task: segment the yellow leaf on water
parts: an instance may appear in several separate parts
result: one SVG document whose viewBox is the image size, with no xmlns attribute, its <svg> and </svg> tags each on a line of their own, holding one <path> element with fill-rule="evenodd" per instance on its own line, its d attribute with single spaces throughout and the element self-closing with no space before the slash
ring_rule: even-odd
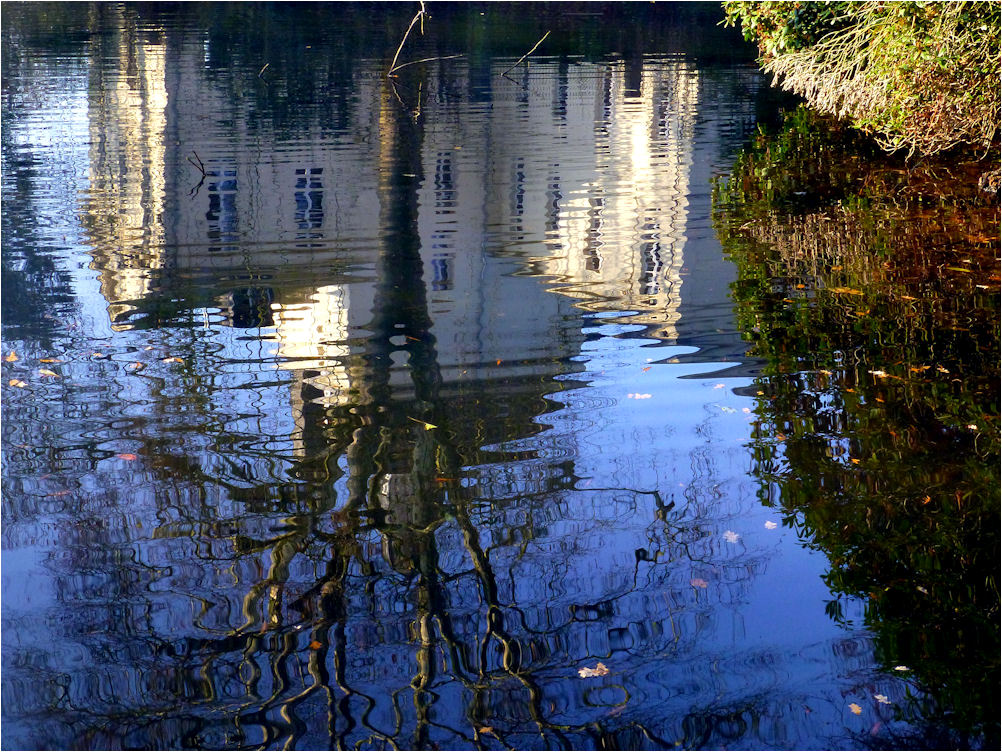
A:
<svg viewBox="0 0 1002 752">
<path fill-rule="evenodd" d="M 322 643 L 318 641 L 314 640 L 309 644 L 309 648 L 312 650 L 318 650 L 323 647 Z"/>
<path fill-rule="evenodd" d="M 57 358 L 41 358 L 39 362 L 46 363 L 58 363 L 63 362 L 61 359 Z"/>
<path fill-rule="evenodd" d="M 27 383 L 21 380 L 17 379 L 11 379 L 8 383 L 10 387 L 22 388 L 26 387 Z"/>
<path fill-rule="evenodd" d="M 183 359 L 179 357 L 170 357 L 162 359 L 162 362 L 167 363 L 175 362 L 178 363 L 184 363 Z"/>
<path fill-rule="evenodd" d="M 854 714 L 859 715 L 862 713 L 862 707 L 855 703 L 850 703 L 849 708 Z"/>
<path fill-rule="evenodd" d="M 608 668 L 603 663 L 599 662 L 594 668 L 588 668 L 586 667 L 579 669 L 578 673 L 581 678 L 588 678 L 604 676 L 610 673 Z"/>
<path fill-rule="evenodd" d="M 132 461 L 137 459 L 137 455 L 132 453 L 121 453 L 116 455 L 116 457 L 127 461 Z"/>
<path fill-rule="evenodd" d="M 494 731 L 492 727 L 488 726 L 483 726 L 478 729 L 478 732 L 482 734 L 489 734 L 494 735 Z"/>
<path fill-rule="evenodd" d="M 18 360 L 18 356 L 17 356 L 16 352 L 12 351 L 3 359 L 7 362 L 14 362 Z"/>
<path fill-rule="evenodd" d="M 861 291 L 853 288 L 843 287 L 834 287 L 829 289 L 833 292 L 843 294 L 857 295 L 862 296 L 864 293 Z"/>
<path fill-rule="evenodd" d="M 55 372 L 48 369 L 39 369 L 39 375 L 43 376 L 59 378 L 59 374 L 55 373 Z"/>
<path fill-rule="evenodd" d="M 431 430 L 436 428 L 439 426 L 408 416 L 407 417 L 411 420 L 424 426 L 425 430 Z"/>
</svg>

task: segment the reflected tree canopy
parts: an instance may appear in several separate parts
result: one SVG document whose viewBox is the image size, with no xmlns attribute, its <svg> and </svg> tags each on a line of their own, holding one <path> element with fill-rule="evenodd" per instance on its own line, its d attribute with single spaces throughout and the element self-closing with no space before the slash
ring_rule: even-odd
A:
<svg viewBox="0 0 1002 752">
<path fill-rule="evenodd" d="M 977 190 L 978 164 L 961 162 L 908 165 L 880 155 L 863 140 L 801 109 L 791 113 L 777 133 L 761 133 L 736 161 L 733 172 L 715 186 L 715 223 L 726 250 L 740 271 L 733 289 L 739 325 L 766 367 L 757 383 L 757 434 L 753 449 L 760 501 L 785 512 L 784 522 L 830 558 L 831 617 L 842 620 L 845 599 L 863 599 L 866 623 L 876 631 L 879 655 L 890 670 L 903 665 L 933 694 L 943 726 L 956 723 L 971 739 L 940 738 L 943 745 L 968 744 L 982 736 L 988 749 L 998 744 L 998 724 L 981 722 L 997 709 L 999 678 L 999 342 L 998 205 Z"/>
</svg>

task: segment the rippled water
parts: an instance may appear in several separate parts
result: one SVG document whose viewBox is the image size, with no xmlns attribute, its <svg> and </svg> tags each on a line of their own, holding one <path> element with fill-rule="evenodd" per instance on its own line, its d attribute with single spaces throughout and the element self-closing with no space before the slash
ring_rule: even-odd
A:
<svg viewBox="0 0 1002 752">
<path fill-rule="evenodd" d="M 389 80 L 384 72 L 414 8 L 406 7 L 20 6 L 5 3 L 3 118 L 3 737 L 4 747 L 415 748 L 854 748 L 896 722 L 893 707 L 917 688 L 875 659 L 869 630 L 828 618 L 827 560 L 759 500 L 750 470 L 758 367 L 736 328 L 728 287 L 737 277 L 712 228 L 710 186 L 771 107 L 766 83 L 748 63 L 720 57 L 735 38 L 708 23 L 695 34 L 683 10 L 619 9 L 614 16 L 534 14 L 516 6 L 433 10 L 400 59 L 464 55 L 410 66 Z M 501 76 L 551 24 L 557 29 L 527 64 Z"/>
</svg>

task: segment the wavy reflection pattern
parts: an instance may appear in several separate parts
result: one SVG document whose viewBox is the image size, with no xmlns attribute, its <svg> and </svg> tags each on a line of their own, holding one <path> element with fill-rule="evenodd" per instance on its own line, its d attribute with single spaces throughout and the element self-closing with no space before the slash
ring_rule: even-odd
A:
<svg viewBox="0 0 1002 752">
<path fill-rule="evenodd" d="M 22 434 L 5 455 L 4 545 L 24 556 L 20 567 L 45 588 L 4 608 L 4 714 L 18 721 L 18 741 L 100 747 L 467 747 L 500 743 L 518 748 L 598 744 L 622 748 L 720 744 L 729 738 L 771 746 L 800 736 L 799 695 L 817 689 L 817 679 L 794 677 L 778 652 L 739 644 L 740 606 L 771 560 L 768 545 L 734 545 L 721 536 L 728 522 L 753 505 L 738 453 L 710 454 L 706 444 L 728 438 L 703 412 L 648 444 L 600 379 L 615 356 L 597 353 L 587 316 L 630 314 L 655 341 L 677 338 L 700 73 L 685 56 L 644 59 L 639 74 L 623 62 L 539 62 L 524 82 L 500 82 L 487 103 L 455 95 L 479 87 L 476 71 L 464 61 L 395 93 L 374 62 L 358 61 L 337 129 L 325 129 L 319 110 L 306 108 L 293 129 L 257 112 L 267 94 L 237 96 L 242 69 L 207 65 L 212 46 L 198 29 L 146 26 L 127 8 L 104 6 L 94 21 L 108 32 L 87 48 L 90 142 L 79 149 L 89 177 L 75 216 L 98 291 L 80 304 L 106 310 L 107 337 L 79 329 L 66 337 L 61 377 L 23 419 L 45 429 L 39 438 Z M 821 640 L 804 658 L 823 665 L 832 644 Z M 640 345 L 621 339 L 622 357 L 645 363 Z M 492 81 L 508 66 L 491 62 Z M 751 99 L 738 117 L 752 121 Z"/>
</svg>

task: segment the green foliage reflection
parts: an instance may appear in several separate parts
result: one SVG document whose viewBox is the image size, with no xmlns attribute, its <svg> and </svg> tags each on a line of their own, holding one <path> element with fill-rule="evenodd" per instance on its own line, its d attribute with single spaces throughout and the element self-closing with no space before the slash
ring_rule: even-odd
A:
<svg viewBox="0 0 1002 752">
<path fill-rule="evenodd" d="M 760 133 L 715 189 L 715 226 L 739 272 L 733 290 L 739 326 L 764 365 L 758 384 L 757 431 L 753 452 L 762 503 L 779 506 L 804 540 L 827 553 L 832 565 L 826 581 L 836 598 L 829 606 L 832 617 L 843 620 L 846 599 L 860 598 L 887 670 L 906 665 L 931 695 L 922 714 L 966 737 L 961 743 L 998 745 L 997 690 L 999 683 L 999 408 L 998 207 L 976 190 L 978 163 L 905 165 L 876 151 L 859 137 L 801 109 L 788 116 L 779 134 Z"/>
</svg>

